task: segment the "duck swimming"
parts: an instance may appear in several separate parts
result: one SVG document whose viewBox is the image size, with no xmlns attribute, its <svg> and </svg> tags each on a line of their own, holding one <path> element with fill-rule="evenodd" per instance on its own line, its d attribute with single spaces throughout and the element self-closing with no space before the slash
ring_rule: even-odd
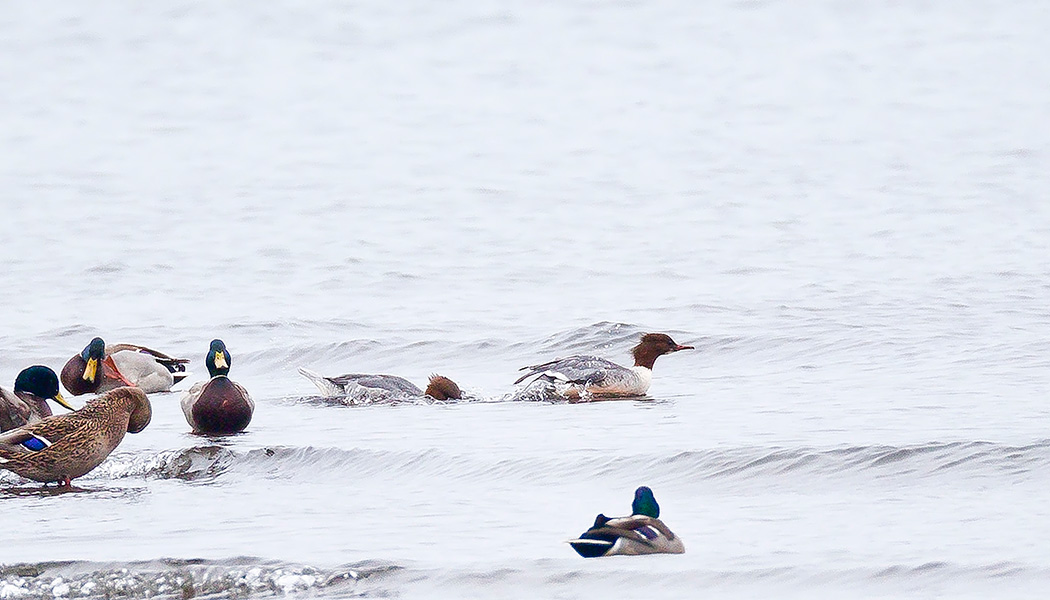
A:
<svg viewBox="0 0 1050 600">
<path fill-rule="evenodd" d="M 515 385 L 528 380 L 526 387 L 538 381 L 545 381 L 553 385 L 556 393 L 568 399 L 586 399 L 594 397 L 627 397 L 644 395 L 651 384 L 653 367 L 657 358 L 663 355 L 695 348 L 691 346 L 677 344 L 669 335 L 661 333 L 646 333 L 631 351 L 634 358 L 634 366 L 627 368 L 602 358 L 591 356 L 573 356 L 519 369 L 529 371 L 517 380 Z"/>
<path fill-rule="evenodd" d="M 222 340 L 216 339 L 211 342 L 205 362 L 211 378 L 205 382 L 198 382 L 186 392 L 181 401 L 181 406 L 187 421 L 196 433 L 213 434 L 229 434 L 241 432 L 248 426 L 253 415 L 255 404 L 244 387 L 228 378 L 228 374 L 232 363 L 232 358 Z"/>
<path fill-rule="evenodd" d="M 53 400 L 70 411 L 75 410 L 62 396 L 59 390 L 59 380 L 54 371 L 47 366 L 35 365 L 22 370 L 16 377 L 13 394 L 0 386 L 0 432 L 2 432 L 33 423 L 53 414 L 46 400 Z"/>
<path fill-rule="evenodd" d="M 72 395 L 103 392 L 125 385 L 137 387 L 148 393 L 165 392 L 188 375 L 185 370 L 188 359 L 175 358 L 147 347 L 130 344 L 106 345 L 102 338 L 96 336 L 81 353 L 72 357 L 63 368 L 61 374 L 61 382 Z"/>
<path fill-rule="evenodd" d="M 331 377 L 324 376 L 300 366 L 299 373 L 315 384 L 324 397 L 335 397 L 344 396 L 367 403 L 372 402 L 394 401 L 405 398 L 417 398 L 426 396 L 438 401 L 457 400 L 462 399 L 462 393 L 458 385 L 449 378 L 439 375 L 431 375 L 426 390 L 422 390 L 411 382 L 398 376 L 378 374 L 347 374 Z"/>
<path fill-rule="evenodd" d="M 86 474 L 103 462 L 120 443 L 126 433 L 139 433 L 149 424 L 152 412 L 148 396 L 139 388 L 121 387 L 91 400 L 82 408 L 71 413 L 54 416 L 0 434 L 0 467 L 14 472 L 20 476 L 40 482 L 60 482 L 68 487 L 71 480 Z"/>
<path fill-rule="evenodd" d="M 627 517 L 610 518 L 602 514 L 597 515 L 593 525 L 577 539 L 568 542 L 578 554 L 587 558 L 600 556 L 662 554 L 682 554 L 685 550 L 683 542 L 659 519 L 660 509 L 650 488 L 644 486 L 637 488 L 632 506 L 632 515 Z"/>
</svg>

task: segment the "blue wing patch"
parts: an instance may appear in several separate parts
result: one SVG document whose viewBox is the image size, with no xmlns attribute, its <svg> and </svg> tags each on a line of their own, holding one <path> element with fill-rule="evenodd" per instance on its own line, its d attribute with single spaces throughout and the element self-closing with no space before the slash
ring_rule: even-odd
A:
<svg viewBox="0 0 1050 600">
<path fill-rule="evenodd" d="M 52 445 L 49 441 L 42 437 L 34 435 L 22 442 L 21 445 L 28 450 L 35 452 L 41 451 Z"/>
<path fill-rule="evenodd" d="M 641 534 L 649 540 L 653 540 L 657 538 L 659 534 L 656 530 L 651 527 L 647 526 L 638 527 L 638 528 L 634 530 Z"/>
</svg>

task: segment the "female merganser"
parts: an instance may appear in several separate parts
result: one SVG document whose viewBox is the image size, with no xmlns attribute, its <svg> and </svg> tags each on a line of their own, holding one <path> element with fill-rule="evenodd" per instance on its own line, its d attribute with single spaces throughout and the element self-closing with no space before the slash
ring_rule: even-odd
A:
<svg viewBox="0 0 1050 600">
<path fill-rule="evenodd" d="M 181 406 L 187 421 L 196 433 L 213 434 L 228 434 L 237 433 L 245 429 L 251 421 L 255 405 L 244 387 L 227 377 L 233 360 L 222 340 L 216 339 L 211 342 L 205 363 L 211 377 L 208 381 L 195 383 L 184 395 L 181 401 Z"/>
<path fill-rule="evenodd" d="M 301 367 L 297 371 L 317 386 L 324 397 L 335 397 L 344 396 L 365 402 L 390 401 L 406 398 L 417 398 L 428 396 L 438 401 L 461 400 L 462 394 L 458 385 L 448 378 L 440 375 L 431 375 L 426 390 L 422 390 L 411 382 L 398 376 L 378 374 L 347 374 L 331 377 L 327 377 Z"/>
<path fill-rule="evenodd" d="M 631 350 L 635 361 L 633 367 L 627 368 L 604 359 L 592 356 L 573 356 L 537 365 L 523 367 L 528 373 L 518 379 L 515 384 L 528 380 L 527 387 L 539 379 L 554 384 L 556 393 L 571 400 L 583 397 L 619 397 L 644 395 L 651 383 L 653 365 L 659 356 L 694 347 L 676 344 L 668 335 L 661 333 L 648 333 L 643 335 L 639 344 Z"/>
<path fill-rule="evenodd" d="M 101 393 L 122 386 L 138 387 L 147 393 L 169 391 L 173 385 L 186 377 L 185 365 L 190 360 L 172 357 L 147 347 L 130 344 L 119 344 L 107 346 L 101 338 L 95 337 L 81 353 L 72 357 L 63 368 L 61 374 L 62 383 L 71 394 Z"/>
<path fill-rule="evenodd" d="M 70 411 L 75 410 L 60 394 L 58 377 L 51 368 L 40 365 L 35 365 L 22 370 L 15 381 L 13 394 L 0 386 L 0 432 L 6 431 L 36 422 L 53 414 L 46 400 L 53 400 Z"/>
<path fill-rule="evenodd" d="M 685 553 L 684 543 L 659 518 L 659 507 L 650 488 L 643 486 L 637 488 L 632 506 L 632 515 L 628 517 L 610 518 L 601 513 L 597 516 L 593 525 L 577 539 L 567 542 L 582 556 L 587 558 L 602 556 L 658 554 L 664 553 L 675 554 Z"/>
</svg>

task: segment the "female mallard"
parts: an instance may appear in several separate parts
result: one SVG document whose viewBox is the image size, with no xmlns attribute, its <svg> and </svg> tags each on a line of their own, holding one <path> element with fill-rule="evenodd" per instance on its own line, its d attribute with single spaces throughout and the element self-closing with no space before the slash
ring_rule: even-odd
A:
<svg viewBox="0 0 1050 600">
<path fill-rule="evenodd" d="M 665 553 L 676 554 L 684 553 L 684 543 L 658 518 L 660 509 L 650 488 L 644 486 L 637 488 L 632 506 L 632 515 L 628 517 L 610 518 L 601 513 L 597 516 L 593 525 L 576 540 L 570 540 L 569 544 L 583 557 L 655 554 Z"/>
<path fill-rule="evenodd" d="M 32 423 L 53 415 L 47 400 L 53 400 L 69 410 L 74 410 L 60 394 L 58 377 L 53 370 L 46 366 L 36 365 L 22 370 L 16 378 L 13 394 L 0 387 L 0 433 Z"/>
<path fill-rule="evenodd" d="M 244 430 L 250 422 L 254 411 L 254 403 L 244 387 L 228 378 L 232 358 L 221 339 L 212 340 L 205 362 L 211 378 L 208 382 L 198 382 L 182 397 L 181 405 L 186 419 L 195 432 L 210 434 L 232 434 Z"/>
<path fill-rule="evenodd" d="M 81 353 L 72 357 L 62 369 L 61 378 L 63 384 L 72 395 L 103 392 L 127 385 L 138 387 L 149 393 L 166 391 L 187 376 L 185 365 L 190 360 L 171 357 L 158 351 L 142 346 L 127 344 L 106 345 L 101 338 L 95 337 Z"/>
<path fill-rule="evenodd" d="M 393 401 L 404 398 L 417 398 L 427 396 L 438 401 L 461 400 L 462 394 L 458 385 L 448 378 L 440 375 L 431 375 L 426 390 L 422 390 L 407 380 L 398 376 L 377 374 L 348 374 L 331 377 L 324 376 L 300 366 L 299 373 L 314 383 L 325 397 L 346 396 L 366 402 Z"/>
<path fill-rule="evenodd" d="M 100 464 L 123 440 L 125 433 L 138 433 L 147 426 L 151 418 L 151 406 L 147 396 L 141 389 L 122 386 L 90 401 L 82 408 L 72 413 L 49 417 L 37 422 L 0 434 L 0 467 L 39 482 L 61 482 L 68 487 L 71 480 L 87 473 Z"/>
</svg>

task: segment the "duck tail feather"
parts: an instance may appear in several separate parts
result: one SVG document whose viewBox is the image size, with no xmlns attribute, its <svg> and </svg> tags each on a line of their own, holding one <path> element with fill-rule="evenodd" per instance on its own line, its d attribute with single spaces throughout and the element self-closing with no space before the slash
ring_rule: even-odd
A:
<svg viewBox="0 0 1050 600">
<path fill-rule="evenodd" d="M 339 396 L 345 394 L 343 387 L 334 383 L 328 378 L 304 367 L 298 367 L 298 372 L 313 383 L 319 390 L 323 396 L 328 397 Z"/>
</svg>

